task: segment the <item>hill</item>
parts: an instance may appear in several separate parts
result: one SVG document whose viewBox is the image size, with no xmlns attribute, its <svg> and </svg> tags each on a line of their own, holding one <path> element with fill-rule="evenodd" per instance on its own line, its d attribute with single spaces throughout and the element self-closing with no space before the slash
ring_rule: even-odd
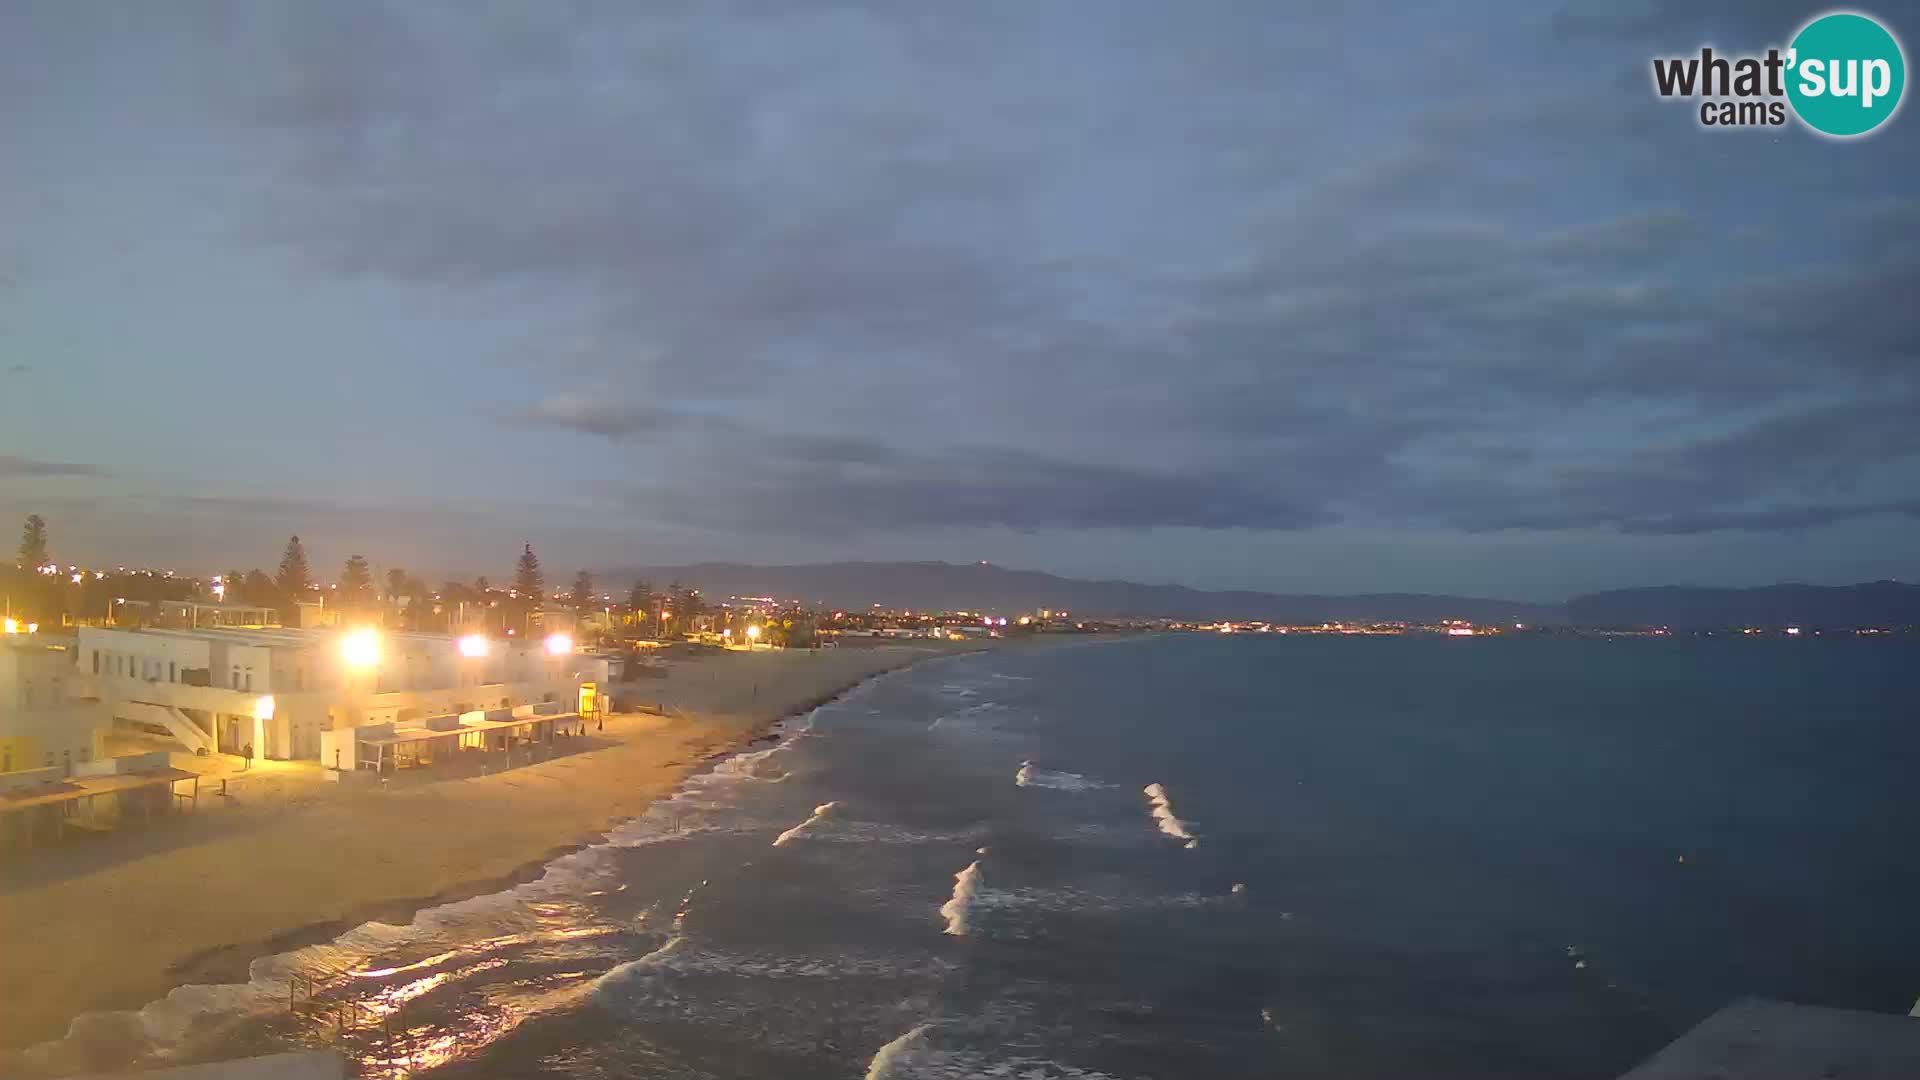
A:
<svg viewBox="0 0 1920 1080">
<path fill-rule="evenodd" d="M 1672 586 L 1607 591 L 1575 598 L 1566 605 L 1569 619 L 1576 624 L 1590 626 L 1666 626 L 1678 629 L 1799 626 L 1842 629 L 1920 625 L 1920 586 L 1890 580 L 1852 585 L 1829 587 L 1791 584 L 1739 589 Z"/>
<path fill-rule="evenodd" d="M 984 563 L 963 565 L 940 562 L 849 562 L 768 567 L 726 563 L 620 568 L 603 572 L 599 579 L 613 587 L 645 577 L 659 589 L 676 580 L 698 588 L 710 596 L 773 596 L 822 606 L 855 609 L 877 605 L 894 609 L 991 611 L 1011 614 L 1045 607 L 1085 615 L 1254 620 L 1306 623 L 1329 621 L 1390 621 L 1431 622 L 1449 618 L 1488 622 L 1564 622 L 1560 607 L 1490 599 L 1417 594 L 1323 595 L 1277 594 L 1252 591 L 1202 591 L 1184 586 L 1073 579 L 1037 571 L 1015 570 Z"/>
</svg>

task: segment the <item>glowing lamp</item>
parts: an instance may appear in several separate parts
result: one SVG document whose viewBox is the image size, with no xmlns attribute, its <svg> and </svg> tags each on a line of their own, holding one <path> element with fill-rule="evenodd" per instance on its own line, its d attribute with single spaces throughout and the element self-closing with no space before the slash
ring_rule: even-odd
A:
<svg viewBox="0 0 1920 1080">
<path fill-rule="evenodd" d="M 254 717 L 258 720 L 269 721 L 274 718 L 276 705 L 275 698 L 271 695 L 265 695 L 256 699 L 253 710 Z"/>
<path fill-rule="evenodd" d="M 462 636 L 458 641 L 458 650 L 462 656 L 470 658 L 481 658 L 488 655 L 490 646 L 487 638 L 482 634 L 475 633 Z"/>
<path fill-rule="evenodd" d="M 746 632 L 748 637 L 752 641 L 757 641 L 761 635 L 761 627 L 757 625 L 752 625 L 748 627 Z"/>
<path fill-rule="evenodd" d="M 573 648 L 573 641 L 569 635 L 562 633 L 555 633 L 548 636 L 545 640 L 546 651 L 551 655 L 558 656 L 570 653 Z"/>
<path fill-rule="evenodd" d="M 380 661 L 381 644 L 378 632 L 371 628 L 361 628 L 349 632 L 341 639 L 340 650 L 343 661 L 351 668 L 371 668 Z"/>
<path fill-rule="evenodd" d="M 16 619 L 9 617 L 4 619 L 3 624 L 0 624 L 6 634 L 16 634 L 20 632 L 20 625 Z"/>
</svg>

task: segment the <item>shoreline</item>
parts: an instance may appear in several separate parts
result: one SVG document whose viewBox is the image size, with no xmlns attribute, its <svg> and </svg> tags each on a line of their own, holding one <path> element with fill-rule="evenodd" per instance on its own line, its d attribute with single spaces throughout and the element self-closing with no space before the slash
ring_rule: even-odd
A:
<svg viewBox="0 0 1920 1080">
<path fill-rule="evenodd" d="M 557 845 L 505 875 L 463 882 L 426 898 L 390 898 L 370 902 L 362 909 L 341 918 L 297 927 L 261 941 L 210 946 L 168 968 L 167 974 L 180 976 L 177 985 L 244 983 L 250 979 L 253 960 L 327 942 L 369 922 L 410 925 L 421 911 L 501 892 L 539 879 L 549 864 L 568 855 L 588 849 L 607 838 L 605 829 L 588 838 Z M 778 716 L 742 731 L 734 742 L 695 762 L 687 762 L 673 790 L 678 791 L 687 781 L 762 743 L 776 745 L 782 740 L 771 728 L 841 699 L 873 681 L 932 660 L 966 654 L 957 652 L 923 656 L 858 677 L 833 691 L 799 703 Z M 632 818 L 621 818 L 616 825 Z"/>
<path fill-rule="evenodd" d="M 994 648 L 969 642 L 969 647 L 884 646 L 820 653 L 726 655 L 678 663 L 657 691 L 669 714 L 617 713 L 595 747 L 484 776 L 435 778 L 394 792 L 340 791 L 296 811 L 264 806 L 222 808 L 111 836 L 94 852 L 101 865 L 35 882 L 32 859 L 0 871 L 0 981 L 35 992 L 12 996 L 0 1014 L 0 1056 L 67 1039 L 79 1020 L 93 1014 L 138 1011 L 186 986 L 244 984 L 258 959 L 332 941 L 367 922 L 409 925 L 425 910 L 506 890 L 540 877 L 550 862 L 603 841 L 608 833 L 728 758 L 777 739 L 775 726 L 842 698 L 875 679 L 925 662 Z M 247 905 L 227 934 L 214 925 L 236 890 Z M 54 940 L 34 927 L 87 925 L 86 941 Z M 443 841 L 471 836 L 476 816 L 498 821 L 484 845 Z"/>
</svg>

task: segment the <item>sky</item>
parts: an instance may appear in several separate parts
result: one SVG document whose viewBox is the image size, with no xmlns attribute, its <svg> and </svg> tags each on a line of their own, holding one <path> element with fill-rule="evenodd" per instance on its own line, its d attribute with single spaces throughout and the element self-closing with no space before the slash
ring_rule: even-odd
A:
<svg viewBox="0 0 1920 1080">
<path fill-rule="evenodd" d="M 425 574 L 505 577 L 527 541 L 555 576 L 573 569 L 701 561 L 980 560 L 1077 576 L 1311 592 L 1431 591 L 1545 600 L 1630 584 L 1824 582 L 1920 577 L 1920 119 L 1910 107 L 1868 138 L 1836 142 L 1799 127 L 1706 131 L 1689 104 L 1655 98 L 1650 58 L 1781 45 L 1822 6 L 1754 0 L 1483 5 L 1397 3 L 679 0 L 563 3 L 9 0 L 0 19 L 0 522 L 42 513 L 61 561 L 271 568 L 292 532 L 325 574 L 352 552 Z M 1870 6 L 1908 45 L 1920 39 L 1920 3 Z"/>
</svg>

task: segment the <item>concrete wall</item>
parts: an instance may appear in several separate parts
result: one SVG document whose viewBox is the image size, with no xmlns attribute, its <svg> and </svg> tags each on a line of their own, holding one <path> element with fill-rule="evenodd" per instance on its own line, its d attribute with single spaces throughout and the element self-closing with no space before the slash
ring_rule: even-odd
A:
<svg viewBox="0 0 1920 1080">
<path fill-rule="evenodd" d="M 97 627 L 82 627 L 79 632 L 78 667 L 81 672 L 98 678 L 103 688 L 111 679 L 131 682 L 178 681 L 182 672 L 193 668 L 212 668 L 212 643 L 207 640 L 173 635 L 145 634 L 134 631 Z M 215 685 L 225 685 L 216 678 Z"/>
<path fill-rule="evenodd" d="M 104 733 L 111 723 L 110 713 L 102 702 L 78 700 L 54 707 L 25 710 L 0 708 L 0 771 L 54 767 L 63 771 L 76 764 L 89 762 L 100 755 Z"/>
</svg>

